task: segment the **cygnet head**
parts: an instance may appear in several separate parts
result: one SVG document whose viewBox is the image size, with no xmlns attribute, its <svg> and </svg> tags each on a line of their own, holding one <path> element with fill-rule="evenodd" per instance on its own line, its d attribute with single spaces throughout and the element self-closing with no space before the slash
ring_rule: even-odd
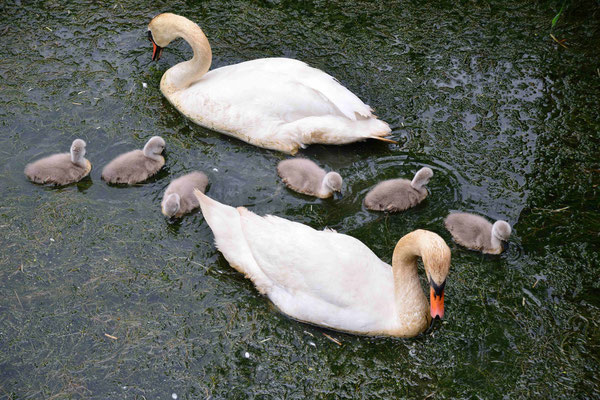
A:
<svg viewBox="0 0 600 400">
<path fill-rule="evenodd" d="M 416 189 L 420 189 L 429 182 L 429 181 L 433 175 L 433 171 L 429 168 L 427 167 L 423 167 L 416 173 L 412 181 L 411 182 L 411 186 Z"/>
<path fill-rule="evenodd" d="M 166 216 L 171 217 L 175 215 L 179 211 L 180 207 L 180 196 L 176 193 L 172 193 L 166 198 L 162 205 L 162 213 Z"/>
<path fill-rule="evenodd" d="M 81 163 L 86 153 L 86 142 L 81 139 L 75 139 L 72 143 L 70 150 L 71 157 L 71 161 L 76 164 L 77 164 Z"/>
<path fill-rule="evenodd" d="M 343 180 L 341 176 L 336 172 L 330 172 L 326 174 L 324 178 L 324 182 L 325 186 L 335 192 L 341 192 Z"/>
<path fill-rule="evenodd" d="M 166 144 L 163 138 L 159 136 L 155 136 L 148 140 L 148 141 L 144 147 L 143 152 L 146 157 L 155 158 L 162 153 Z"/>
<path fill-rule="evenodd" d="M 492 236 L 493 236 L 503 241 L 507 242 L 510 236 L 511 232 L 511 228 L 509 224 L 505 221 L 501 220 L 498 220 L 493 224 L 492 229 Z"/>
</svg>

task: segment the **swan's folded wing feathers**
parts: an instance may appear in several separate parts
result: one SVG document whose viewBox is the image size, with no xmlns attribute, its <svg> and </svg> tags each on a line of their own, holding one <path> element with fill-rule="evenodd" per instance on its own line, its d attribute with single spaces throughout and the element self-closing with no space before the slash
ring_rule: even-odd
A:
<svg viewBox="0 0 600 400">
<path fill-rule="evenodd" d="M 301 83 L 321 93 L 330 101 L 347 117 L 352 120 L 356 120 L 358 115 L 364 118 L 368 118 L 372 116 L 372 109 L 358 98 L 355 94 L 339 83 L 336 79 L 322 71 L 312 67 L 308 67 L 299 79 Z"/>
<path fill-rule="evenodd" d="M 374 285 L 382 288 L 382 295 L 389 297 L 389 290 L 393 284 L 391 267 L 383 262 L 367 247 L 355 238 L 329 231 L 317 231 L 305 225 L 273 216 L 261 217 L 247 211 L 241 211 L 242 229 L 248 245 L 257 264 L 263 272 L 274 284 L 289 290 L 301 292 L 340 307 L 362 307 L 368 304 L 378 304 L 377 299 L 372 299 L 372 292 L 361 290 L 370 285 Z M 387 302 L 389 298 L 381 300 Z"/>
<path fill-rule="evenodd" d="M 309 116 L 337 114 L 356 121 L 358 115 L 365 118 L 372 117 L 371 109 L 349 90 L 340 84 L 331 76 L 320 70 L 309 66 L 302 61 L 282 58 L 270 58 L 249 61 L 212 70 L 190 88 L 213 100 L 228 104 L 245 104 L 244 108 L 253 105 L 259 110 L 269 109 L 271 113 L 280 115 L 289 122 Z M 196 96 L 190 93 L 186 102 L 193 102 Z"/>
<path fill-rule="evenodd" d="M 347 117 L 352 120 L 357 120 L 356 114 L 361 116 L 367 118 L 372 116 L 372 109 L 358 98 L 355 94 L 345 87 L 335 78 L 321 70 L 310 66 L 302 61 L 284 58 L 270 58 L 268 59 L 255 60 L 262 63 L 261 68 L 280 74 L 285 74 L 298 83 L 314 90 L 322 94 L 327 100 L 333 104 Z"/>
<path fill-rule="evenodd" d="M 244 274 L 253 281 L 258 290 L 264 294 L 268 291 L 271 285 L 270 281 L 266 278 L 258 266 L 248 246 L 241 227 L 240 214 L 247 210 L 241 207 L 237 209 L 220 203 L 203 194 L 200 190 L 195 190 L 194 192 L 199 201 L 203 216 L 209 225 L 214 234 L 216 247 L 224 256 L 233 268 Z"/>
</svg>

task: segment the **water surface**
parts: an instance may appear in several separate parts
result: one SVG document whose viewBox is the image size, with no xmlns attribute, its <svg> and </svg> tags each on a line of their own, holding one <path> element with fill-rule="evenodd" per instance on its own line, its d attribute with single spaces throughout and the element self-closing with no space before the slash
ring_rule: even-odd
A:
<svg viewBox="0 0 600 400">
<path fill-rule="evenodd" d="M 545 1 L 424 2 L 238 1 L 172 2 L 169 7 L 152 2 L 126 0 L 112 3 L 74 1 L 12 2 L 2 5 L 0 61 L 0 198 L 0 396 L 9 399 L 68 398 L 181 398 L 599 398 L 600 316 L 599 256 L 600 52 L 600 10 L 596 1 L 571 3 L 552 32 L 559 39 L 567 38 L 567 50 L 549 38 L 550 22 L 561 5 Z M 212 234 L 199 212 L 177 221 L 167 221 L 158 210 L 161 197 L 171 178 L 195 169 L 205 171 L 211 180 L 209 195 L 222 202 L 284 217 L 321 229 L 328 227 L 359 238 L 387 263 L 398 238 L 419 227 L 439 233 L 451 246 L 453 261 L 446 294 L 446 319 L 429 333 L 410 340 L 359 337 L 329 331 L 296 322 L 278 313 L 214 248 Z M 171 43 L 159 63 L 153 63 L 145 28 L 152 17 L 162 11 L 176 12 L 198 22 L 211 42 L 214 68 L 261 57 L 296 57 L 328 72 L 373 107 L 379 117 L 390 123 L 398 145 L 368 142 L 345 146 L 312 146 L 300 154 L 339 172 L 345 179 L 342 200 L 317 200 L 288 191 L 277 178 L 275 165 L 288 156 L 249 145 L 189 123 L 162 96 L 157 86 L 165 69 L 192 56 L 184 41 Z M 443 227 L 443 217 L 456 209 L 507 220 L 514 228 L 507 253 L 488 257 L 456 246 Z M 147 183 L 130 187 L 111 187 L 99 180 L 102 167 L 117 154 L 141 146 L 154 134 L 167 139 L 166 168 Z M 371 213 L 361 206 L 365 194 L 378 180 L 411 176 L 424 165 L 435 170 L 426 203 L 399 215 Z M 67 149 L 76 137 L 84 138 L 93 168 L 90 178 L 62 189 L 27 183 L 22 168 L 34 159 Z M 342 342 L 341 347 L 326 337 L 325 333 Z"/>
</svg>

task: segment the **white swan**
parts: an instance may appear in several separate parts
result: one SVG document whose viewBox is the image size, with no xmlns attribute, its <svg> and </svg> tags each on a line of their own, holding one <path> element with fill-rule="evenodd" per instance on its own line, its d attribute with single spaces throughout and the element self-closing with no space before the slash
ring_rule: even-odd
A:
<svg viewBox="0 0 600 400">
<path fill-rule="evenodd" d="M 334 144 L 346 144 L 370 138 L 396 143 L 381 137 L 391 134 L 389 126 L 372 114 L 371 108 L 329 75 L 300 61 L 286 58 L 270 58 L 258 59 L 215 69 L 209 72 L 212 56 L 210 45 L 205 35 L 198 25 L 184 17 L 169 13 L 157 15 L 150 23 L 148 36 L 153 45 L 153 60 L 159 60 L 163 48 L 176 38 L 182 37 L 191 45 L 194 54 L 192 59 L 178 64 L 167 70 L 161 79 L 160 88 L 165 97 L 183 114 L 197 124 L 234 137 L 257 146 L 293 154 L 300 148 L 313 143 Z"/>
<path fill-rule="evenodd" d="M 443 317 L 444 288 L 450 265 L 450 249 L 438 234 L 419 229 L 404 236 L 395 247 L 391 267 L 382 261 L 367 247 L 355 238 L 329 230 L 318 231 L 305 225 L 273 216 L 261 217 L 242 207 L 236 208 L 224 205 L 195 190 L 205 219 L 214 233 L 216 245 L 233 268 L 246 275 L 261 293 L 265 294 L 284 313 L 296 319 L 329 328 L 353 333 L 407 337 L 418 335 L 428 327 L 432 317 Z M 430 308 L 420 284 L 417 268 L 417 257 L 422 257 L 430 289 Z"/>
</svg>

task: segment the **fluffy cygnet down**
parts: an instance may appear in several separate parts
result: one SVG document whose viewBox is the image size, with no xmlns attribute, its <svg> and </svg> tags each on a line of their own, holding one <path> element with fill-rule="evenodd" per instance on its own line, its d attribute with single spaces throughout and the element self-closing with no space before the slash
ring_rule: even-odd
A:
<svg viewBox="0 0 600 400">
<path fill-rule="evenodd" d="M 405 179 L 397 179 L 387 180 L 379 183 L 371 190 L 367 194 L 364 201 L 366 208 L 377 211 L 397 212 L 406 210 L 417 205 L 427 197 L 427 189 L 424 187 L 433 175 L 433 171 L 427 167 L 423 167 L 415 175 L 412 181 Z"/>
<path fill-rule="evenodd" d="M 86 153 L 86 142 L 80 139 L 75 139 L 72 143 L 70 153 L 65 153 L 55 154 L 28 164 L 25 168 L 24 173 L 32 182 L 43 184 L 65 185 L 80 181 L 82 179 L 90 173 L 92 167 L 90 162 L 84 157 Z"/>
<path fill-rule="evenodd" d="M 136 150 L 125 153 L 118 156 L 105 166 L 102 172 L 102 179 L 109 183 L 133 184 L 141 182 L 147 179 L 158 172 L 166 162 L 161 154 L 165 147 L 165 141 L 159 136 L 153 136 L 146 144 L 142 150 Z"/>
<path fill-rule="evenodd" d="M 297 192 L 321 198 L 327 198 L 332 196 L 334 191 L 340 192 L 341 190 L 343 181 L 341 176 L 335 172 L 331 172 L 327 173 L 310 160 L 301 158 L 282 160 L 278 165 L 277 170 L 284 183 L 291 189 Z"/>
<path fill-rule="evenodd" d="M 481 251 L 488 254 L 500 254 L 503 250 L 502 241 L 508 241 L 511 233 L 511 227 L 506 221 L 500 220 L 496 221 L 493 225 L 484 218 L 477 215 L 466 213 L 451 213 L 445 220 L 445 225 L 447 229 L 451 234 L 456 243 L 473 250 Z"/>
<path fill-rule="evenodd" d="M 193 193 L 194 189 L 197 189 L 204 193 L 208 184 L 208 178 L 204 173 L 197 171 L 190 173 L 173 180 L 166 189 L 161 204 L 162 213 L 166 216 L 171 217 L 180 217 L 198 207 L 199 203 L 196 196 Z"/>
</svg>

